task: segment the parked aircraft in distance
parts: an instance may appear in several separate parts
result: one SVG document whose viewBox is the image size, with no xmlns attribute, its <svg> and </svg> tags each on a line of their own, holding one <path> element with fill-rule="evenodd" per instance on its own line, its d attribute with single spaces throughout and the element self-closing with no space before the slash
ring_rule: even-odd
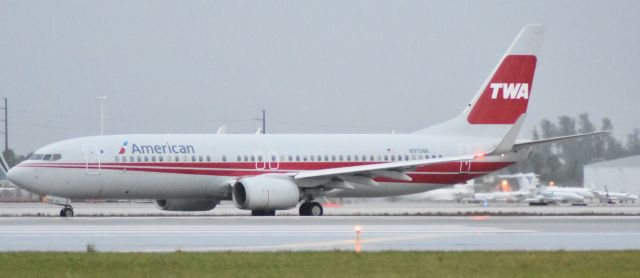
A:
<svg viewBox="0 0 640 278">
<path fill-rule="evenodd" d="M 448 187 L 432 190 L 425 192 L 417 194 L 407 195 L 406 200 L 419 201 L 444 202 L 462 202 L 473 198 L 474 192 L 474 184 L 470 183 L 464 184 L 458 184 Z"/>
<path fill-rule="evenodd" d="M 472 100 L 465 107 L 461 114 L 446 122 L 408 134 L 289 135 L 285 134 L 205 134 L 131 134 L 85 137 L 56 142 L 39 149 L 25 161 L 10 170 L 7 176 L 12 184 L 36 193 L 63 198 L 61 216 L 70 216 L 74 214 L 69 198 L 115 199 L 154 199 L 160 209 L 184 211 L 212 210 L 220 201 L 231 200 L 237 208 L 252 211 L 252 215 L 275 215 L 276 210 L 292 209 L 300 204 L 299 215 L 323 215 L 323 208 L 315 199 L 326 197 L 382 197 L 417 193 L 467 181 L 514 164 L 527 158 L 534 146 L 598 133 L 585 134 L 533 141 L 515 139 L 523 125 L 532 89 L 534 74 L 538 61 L 536 54 L 543 35 L 543 26 L 529 25 L 524 28 Z"/>
</svg>

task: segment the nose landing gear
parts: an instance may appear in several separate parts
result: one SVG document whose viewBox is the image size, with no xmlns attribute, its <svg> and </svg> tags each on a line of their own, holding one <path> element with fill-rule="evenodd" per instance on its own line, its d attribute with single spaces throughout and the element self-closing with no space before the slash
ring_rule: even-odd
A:
<svg viewBox="0 0 640 278">
<path fill-rule="evenodd" d="M 68 205 L 66 205 L 61 209 L 60 213 L 60 217 L 72 217 L 74 216 L 74 212 L 72 206 Z"/>
</svg>

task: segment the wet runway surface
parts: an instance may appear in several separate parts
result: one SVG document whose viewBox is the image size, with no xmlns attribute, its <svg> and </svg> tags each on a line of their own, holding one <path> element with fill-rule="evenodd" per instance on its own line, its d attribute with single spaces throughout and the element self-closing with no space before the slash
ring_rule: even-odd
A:
<svg viewBox="0 0 640 278">
<path fill-rule="evenodd" d="M 0 217 L 0 251 L 85 251 L 90 244 L 98 251 L 142 252 L 210 251 L 355 250 L 369 251 L 392 250 L 615 250 L 640 249 L 640 216 L 466 216 L 454 217 L 420 216 L 334 216 L 312 217 L 286 216 L 264 217 L 236 216 L 189 216 L 185 217 L 80 217 L 72 218 L 42 217 Z M 356 227 L 362 230 L 356 234 Z"/>
</svg>

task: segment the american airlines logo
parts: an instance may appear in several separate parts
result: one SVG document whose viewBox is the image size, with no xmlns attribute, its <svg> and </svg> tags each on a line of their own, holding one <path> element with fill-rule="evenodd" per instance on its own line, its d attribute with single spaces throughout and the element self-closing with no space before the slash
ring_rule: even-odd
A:
<svg viewBox="0 0 640 278">
<path fill-rule="evenodd" d="M 500 96 L 504 99 L 529 99 L 529 83 L 491 83 L 490 88 L 492 89 L 492 93 L 491 98 L 496 99 Z M 499 93 L 502 92 L 502 94 Z"/>
<path fill-rule="evenodd" d="M 193 145 L 176 145 L 168 143 L 161 145 L 139 145 L 135 143 L 131 145 L 130 150 L 131 154 L 195 154 L 195 149 Z M 118 154 L 125 154 L 128 146 L 128 141 L 124 141 L 120 149 Z"/>
</svg>

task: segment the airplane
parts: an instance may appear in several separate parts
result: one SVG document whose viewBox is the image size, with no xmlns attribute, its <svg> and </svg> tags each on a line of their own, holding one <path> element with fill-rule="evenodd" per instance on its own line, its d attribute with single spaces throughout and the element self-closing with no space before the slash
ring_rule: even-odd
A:
<svg viewBox="0 0 640 278">
<path fill-rule="evenodd" d="M 428 191 L 422 193 L 409 195 L 404 198 L 405 200 L 420 201 L 448 202 L 461 202 L 468 199 L 473 198 L 474 192 L 474 183 L 467 183 L 465 184 L 457 184 L 451 187 L 440 188 Z"/>
<path fill-rule="evenodd" d="M 629 193 L 619 192 L 611 192 L 608 190 L 608 186 L 605 185 L 605 190 L 600 190 L 595 187 L 592 190 L 597 197 L 602 201 L 603 200 L 609 203 L 615 203 L 616 201 L 619 203 L 629 202 L 634 203 L 640 199 L 639 195 Z"/>
<path fill-rule="evenodd" d="M 527 25 L 522 30 L 480 89 L 459 115 L 448 121 L 407 134 L 145 134 L 106 135 L 77 138 L 53 143 L 37 150 L 26 160 L 9 170 L 8 178 L 13 185 L 44 195 L 57 197 L 66 200 L 53 204 L 62 205 L 60 216 L 72 217 L 74 212 L 70 199 L 152 199 L 160 209 L 174 211 L 204 211 L 213 209 L 222 201 L 232 201 L 237 209 L 249 210 L 256 216 L 275 215 L 277 210 L 298 209 L 300 216 L 321 216 L 324 211 L 322 205 L 314 200 L 326 197 L 385 197 L 412 194 L 464 182 L 509 166 L 527 158 L 535 146 L 604 133 L 599 132 L 552 138 L 535 141 L 516 139 L 525 118 L 538 58 L 537 51 L 544 33 L 542 25 Z"/>
<path fill-rule="evenodd" d="M 527 177 L 521 174 L 514 175 L 499 175 L 496 177 L 505 179 L 508 178 L 517 178 L 520 189 L 517 191 L 509 191 L 505 192 L 501 191 L 497 192 L 475 193 L 473 196 L 472 202 L 520 202 L 535 195 L 537 191 L 535 184 L 528 180 Z M 507 181 L 503 179 L 502 183 L 506 183 Z"/>
</svg>

